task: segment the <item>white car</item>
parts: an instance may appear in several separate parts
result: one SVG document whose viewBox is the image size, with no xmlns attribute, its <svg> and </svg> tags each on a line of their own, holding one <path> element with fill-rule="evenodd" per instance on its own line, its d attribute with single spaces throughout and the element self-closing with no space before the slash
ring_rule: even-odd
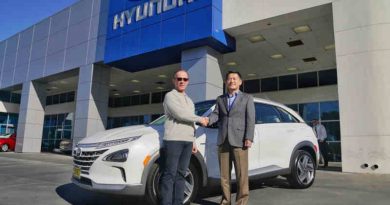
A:
<svg viewBox="0 0 390 205">
<path fill-rule="evenodd" d="M 107 130 L 85 138 L 78 143 L 73 151 L 74 163 L 72 182 L 85 189 L 120 194 L 144 196 L 150 204 L 158 204 L 158 192 L 160 151 L 164 129 L 165 116 L 163 116 L 148 125 L 131 126 Z M 286 176 L 292 188 L 306 188 L 311 186 L 315 178 L 315 173 L 320 154 L 317 141 L 313 131 L 296 112 L 281 104 L 262 99 L 255 98 L 256 120 L 254 142 L 249 151 L 249 175 L 251 180 L 279 176 Z M 186 179 L 185 202 L 188 203 L 195 198 L 199 189 L 206 186 L 210 180 L 220 178 L 217 154 L 217 136 L 218 130 L 216 126 L 208 128 L 197 126 L 196 133 L 196 141 L 199 151 L 192 156 Z M 205 101 L 195 105 L 197 115 L 208 116 L 213 109 L 215 101 Z M 233 169 L 233 180 L 235 178 Z"/>
</svg>

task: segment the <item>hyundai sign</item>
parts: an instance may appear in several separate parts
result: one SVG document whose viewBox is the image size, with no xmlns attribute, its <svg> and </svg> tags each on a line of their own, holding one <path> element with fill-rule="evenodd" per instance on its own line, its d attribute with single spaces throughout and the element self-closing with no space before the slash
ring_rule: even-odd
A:
<svg viewBox="0 0 390 205">
<path fill-rule="evenodd" d="M 131 72 L 138 71 L 154 67 L 180 62 L 181 53 L 183 50 L 203 46 L 209 46 L 222 53 L 234 51 L 234 39 L 225 34 L 222 28 L 222 0 L 141 0 L 137 1 L 131 0 L 111 0 L 110 2 L 105 53 L 104 62 L 108 64 Z"/>
</svg>

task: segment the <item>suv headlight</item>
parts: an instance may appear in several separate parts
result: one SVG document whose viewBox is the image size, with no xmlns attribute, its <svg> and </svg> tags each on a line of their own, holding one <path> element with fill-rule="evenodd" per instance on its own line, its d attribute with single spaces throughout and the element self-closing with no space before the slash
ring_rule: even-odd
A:
<svg viewBox="0 0 390 205">
<path fill-rule="evenodd" d="M 98 149 L 106 147 L 114 146 L 122 144 L 129 142 L 134 141 L 140 138 L 142 136 L 136 136 L 134 137 L 129 137 L 115 140 L 103 142 L 97 143 L 97 144 L 96 148 Z"/>
<path fill-rule="evenodd" d="M 125 162 L 127 159 L 129 150 L 127 149 L 123 149 L 125 150 L 121 150 L 110 154 L 103 158 L 103 161 L 118 162 Z"/>
</svg>

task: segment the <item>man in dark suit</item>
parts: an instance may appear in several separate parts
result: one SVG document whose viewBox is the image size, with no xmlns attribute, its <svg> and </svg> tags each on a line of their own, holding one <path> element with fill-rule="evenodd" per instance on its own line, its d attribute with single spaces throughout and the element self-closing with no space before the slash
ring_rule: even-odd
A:
<svg viewBox="0 0 390 205">
<path fill-rule="evenodd" d="M 239 89 L 242 83 L 241 74 L 238 72 L 229 71 L 226 76 L 226 85 L 228 94 L 219 96 L 216 101 L 216 107 L 209 117 L 209 125 L 217 123 L 219 131 L 217 143 L 221 177 L 221 187 L 223 192 L 221 204 L 231 204 L 231 175 L 232 161 L 234 164 L 237 182 L 237 187 L 236 204 L 247 204 L 249 197 L 248 166 L 248 148 L 250 148 L 252 144 L 254 135 L 255 119 L 255 111 L 253 98 L 252 96 L 242 92 Z"/>
</svg>

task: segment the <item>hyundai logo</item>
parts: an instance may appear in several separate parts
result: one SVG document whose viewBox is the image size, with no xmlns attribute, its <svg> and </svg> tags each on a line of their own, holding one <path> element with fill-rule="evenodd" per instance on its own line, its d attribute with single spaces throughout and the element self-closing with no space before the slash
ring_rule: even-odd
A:
<svg viewBox="0 0 390 205">
<path fill-rule="evenodd" d="M 122 28 L 126 25 L 124 24 L 130 25 L 132 22 L 133 18 L 134 18 L 136 22 L 147 18 L 152 16 L 162 14 L 160 13 L 165 12 L 175 8 L 180 7 L 184 5 L 185 0 L 151 0 L 142 4 L 121 12 L 120 14 L 116 14 L 114 17 L 113 26 L 113 30 L 115 30 L 119 27 Z M 187 4 L 193 3 L 194 0 L 187 0 Z"/>
</svg>

